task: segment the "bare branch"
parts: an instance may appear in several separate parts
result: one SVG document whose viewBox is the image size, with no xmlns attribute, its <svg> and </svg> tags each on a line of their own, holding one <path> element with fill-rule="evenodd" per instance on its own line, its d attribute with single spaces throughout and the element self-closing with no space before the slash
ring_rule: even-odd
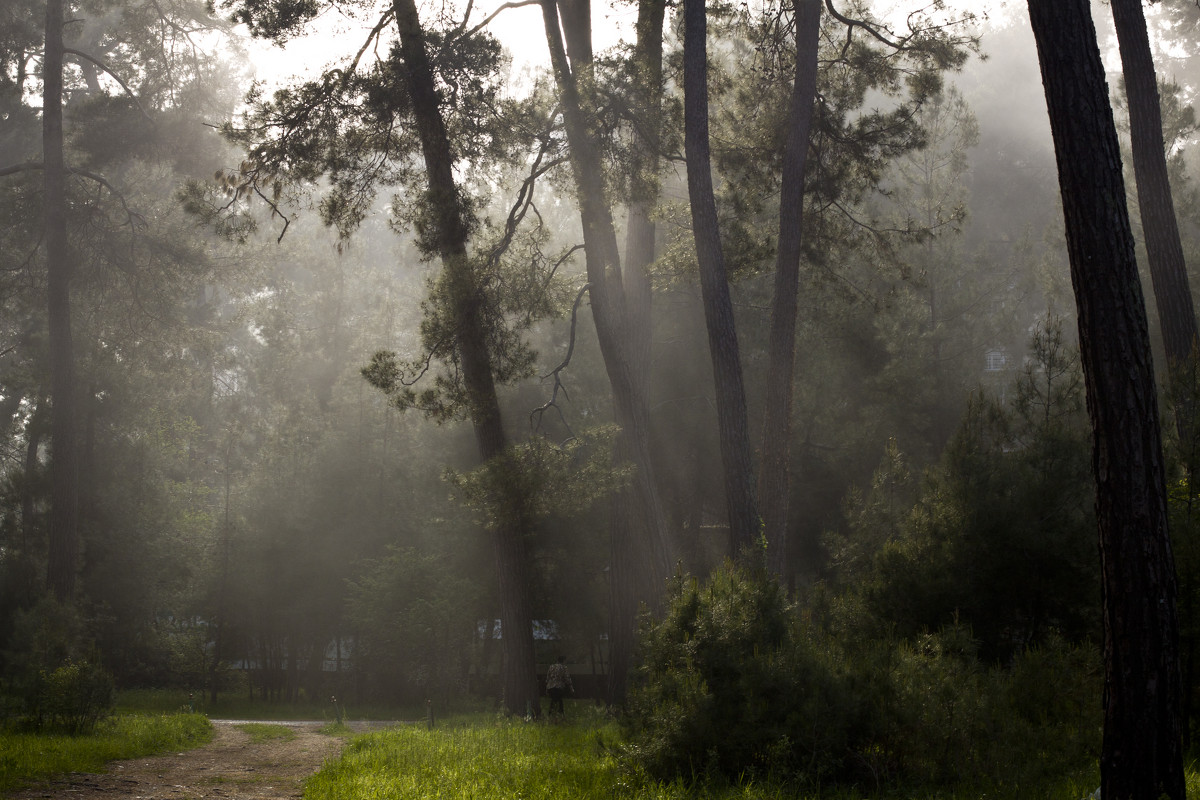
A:
<svg viewBox="0 0 1200 800">
<path fill-rule="evenodd" d="M 271 209 L 273 217 L 278 216 L 283 222 L 283 226 L 277 239 L 277 244 L 281 242 L 291 221 L 280 209 L 277 203 L 272 199 L 267 197 L 262 191 L 258 184 L 254 182 L 253 187 L 255 194 L 261 198 Z"/>
<path fill-rule="evenodd" d="M 566 390 L 561 381 L 561 372 L 567 368 L 572 358 L 575 345 L 578 310 L 583 297 L 591 288 L 591 283 L 586 283 L 580 288 L 572 305 L 568 350 L 562 362 L 542 379 L 553 377 L 554 381 L 551 398 L 543 405 L 533 410 L 530 415 L 530 426 L 536 433 L 540 428 L 545 412 L 553 407 L 572 438 L 574 435 L 562 412 L 561 408 L 558 404 L 558 397 L 560 389 L 565 397 Z"/>
<path fill-rule="evenodd" d="M 4 167 L 0 167 L 0 177 L 18 173 L 25 171 L 36 171 L 44 168 L 43 162 L 25 162 Z"/>
<path fill-rule="evenodd" d="M 144 217 L 131 210 L 124 196 L 102 176 L 84 169 L 65 167 L 65 173 L 75 175 L 89 179 L 106 189 L 118 199 L 125 211 L 131 227 L 137 222 L 144 222 Z M 40 162 L 25 162 L 0 168 L 0 177 L 27 171 L 38 171 L 44 169 L 44 164 Z"/>
<path fill-rule="evenodd" d="M 65 171 L 70 174 L 90 179 L 108 190 L 121 204 L 126 214 L 131 230 L 137 222 L 145 223 L 144 217 L 131 210 L 123 194 L 110 184 L 104 177 L 86 170 L 66 166 Z"/>
<path fill-rule="evenodd" d="M 832 16 L 840 22 L 851 28 L 856 27 L 861 28 L 881 42 L 897 50 L 907 49 L 904 41 L 893 41 L 883 34 L 874 26 L 863 21 L 850 18 L 839 13 L 833 4 L 833 0 L 826 0 L 826 6 Z"/>
<path fill-rule="evenodd" d="M 481 22 L 466 32 L 463 36 L 468 37 L 473 36 L 485 27 L 503 11 L 533 5 L 540 5 L 542 0 L 515 0 L 505 3 L 500 6 Z"/>
<path fill-rule="evenodd" d="M 369 33 L 365 41 L 356 54 L 347 71 L 342 76 L 344 81 L 357 70 L 362 57 L 370 46 L 372 42 L 378 39 L 384 29 L 392 20 L 394 16 L 394 12 L 390 7 L 383 15 Z"/>
</svg>

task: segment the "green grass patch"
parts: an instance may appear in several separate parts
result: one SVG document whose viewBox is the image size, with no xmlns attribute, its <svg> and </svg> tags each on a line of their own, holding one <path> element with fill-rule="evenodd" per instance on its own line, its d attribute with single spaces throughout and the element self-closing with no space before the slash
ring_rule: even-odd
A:
<svg viewBox="0 0 1200 800">
<path fill-rule="evenodd" d="M 620 763 L 613 753 L 620 734 L 616 726 L 595 715 L 563 724 L 527 723 L 480 716 L 444 720 L 433 731 L 417 724 L 358 736 L 347 746 L 339 760 L 328 765 L 306 783 L 305 800 L 481 800 L 517 798 L 521 800 L 762 800 L 867 800 L 977 800 L 981 798 L 1039 797 L 1049 800 L 1082 800 L 1096 788 L 1099 777 L 1067 776 L 1053 784 L 1035 788 L 993 787 L 982 793 L 978 786 L 923 791 L 910 789 L 838 788 L 802 792 L 764 782 L 746 781 L 736 785 L 654 781 Z M 1188 765 L 1188 798 L 1200 800 L 1200 775 L 1195 764 Z"/>
<path fill-rule="evenodd" d="M 418 798 L 446 800 L 514 797 L 565 800 L 581 797 L 611 797 L 621 780 L 620 769 L 597 745 L 598 729 L 586 726 L 530 724 L 492 720 L 487 724 L 442 724 L 433 730 L 417 725 L 359 736 L 350 743 L 339 760 L 321 770 L 306 783 L 305 800 L 408 800 Z"/>
<path fill-rule="evenodd" d="M 290 741 L 295 739 L 297 735 L 293 728 L 283 725 L 275 725 L 263 723 L 248 723 L 235 726 L 240 730 L 250 735 L 252 743 L 257 744 L 273 741 Z"/>
<path fill-rule="evenodd" d="M 333 722 L 325 725 L 318 731 L 324 735 L 343 738 L 348 738 L 354 735 L 353 730 L 346 725 L 342 723 Z"/>
<path fill-rule="evenodd" d="M 172 715 L 121 715 L 102 722 L 93 734 L 80 736 L 50 735 L 0 731 L 0 792 L 6 792 L 28 783 L 67 772 L 102 772 L 109 761 L 197 747 L 212 740 L 212 728 L 207 719 L 198 714 L 176 714 Z"/>
</svg>

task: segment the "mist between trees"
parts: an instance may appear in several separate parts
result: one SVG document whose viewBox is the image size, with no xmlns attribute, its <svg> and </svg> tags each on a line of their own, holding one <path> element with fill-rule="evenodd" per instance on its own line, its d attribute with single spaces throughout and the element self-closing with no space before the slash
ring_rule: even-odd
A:
<svg viewBox="0 0 1200 800">
<path fill-rule="evenodd" d="M 1099 691 L 1104 636 L 1097 538 L 1113 500 L 1092 469 L 1105 394 L 1094 367 L 1118 362 L 1077 344 L 1080 238 L 1064 236 L 1063 202 L 1088 194 L 1060 184 L 1037 49 L 1024 12 L 990 19 L 938 4 L 906 18 L 867 3 L 638 4 L 630 42 L 594 52 L 588 2 L 537 0 L 551 62 L 520 76 L 479 8 L 403 1 L 341 9 L 361 35 L 343 53 L 305 50 L 305 31 L 328 10 L 320 3 L 276 0 L 189 2 L 10 0 L 0 14 L 0 447 L 0 714 L 17 720 L 54 670 L 88 661 L 123 687 L 172 687 L 220 699 L 455 707 L 485 702 L 522 717 L 541 715 L 539 674 L 565 654 L 578 694 L 636 714 L 628 732 L 656 769 L 709 768 L 659 747 L 654 721 L 698 686 L 659 695 L 673 668 L 703 671 L 669 643 L 705 594 L 682 576 L 709 577 L 733 604 L 778 601 L 778 625 L 753 644 L 790 642 L 792 661 L 735 696 L 809 680 L 847 717 L 822 773 L 858 782 L 866 772 L 943 781 L 959 750 L 918 742 L 911 723 L 858 725 L 846 686 L 893 669 L 897 696 L 916 691 L 922 652 L 942 671 L 930 690 L 974 691 L 1060 678 L 1079 694 L 1021 719 L 1064 732 L 1064 769 L 1096 764 L 1100 725 L 1075 702 Z M 1140 364 L 1153 357 L 1163 415 L 1163 509 L 1178 570 L 1179 736 L 1189 744 L 1200 680 L 1193 466 L 1194 320 L 1185 270 L 1154 263 L 1157 298 Z M 1160 103 L 1166 185 L 1183 261 L 1194 266 L 1200 236 L 1194 103 L 1199 12 L 1193 2 L 1164 0 L 1147 9 Z M 1125 79 L 1109 74 L 1139 261 L 1149 185 L 1134 179 L 1127 111 L 1146 98 L 1122 39 Z M 271 89 L 255 81 L 242 47 L 248 35 L 286 46 L 306 75 Z M 726 772 L 769 751 L 794 776 L 820 747 L 778 720 L 778 736 L 752 752 L 712 758 Z M 966 739 L 988 737 L 978 708 Z M 1106 45 L 1107 5 L 1094 13 Z M 1159 317 L 1171 317 L 1167 359 Z"/>
</svg>

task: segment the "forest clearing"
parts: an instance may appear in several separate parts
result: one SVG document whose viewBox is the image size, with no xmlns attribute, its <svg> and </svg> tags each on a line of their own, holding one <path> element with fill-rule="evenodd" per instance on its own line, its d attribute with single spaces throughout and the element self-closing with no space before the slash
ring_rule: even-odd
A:
<svg viewBox="0 0 1200 800">
<path fill-rule="evenodd" d="M 151 794 L 326 797 L 507 796 L 1085 797 L 1184 800 L 1200 745 L 1200 342 L 1193 277 L 1200 251 L 1200 1 L 1122 0 L 5 0 L 0 6 L 0 737 L 5 775 L 68 774 L 52 793 L 117 793 L 131 779 Z M 344 742 L 345 722 L 359 708 L 408 709 L 411 724 Z M 122 756 L 121 776 L 72 776 Z M 328 720 L 335 728 L 289 727 L 269 715 Z"/>
<path fill-rule="evenodd" d="M 783 794 L 768 776 L 746 776 L 732 784 L 709 784 L 699 796 L 690 782 L 659 782 L 621 766 L 618 756 L 619 736 L 609 721 L 585 704 L 570 704 L 570 723 L 544 724 L 473 716 L 456 718 L 434 729 L 416 724 L 382 727 L 373 724 L 374 734 L 312 722 L 241 723 L 214 719 L 212 740 L 188 750 L 109 763 L 104 771 L 75 772 L 2 795 L 10 800 L 94 800 L 106 797 L 139 797 L 177 800 L 208 797 L 241 800 L 388 798 L 395 800 L 455 800 L 469 797 L 582 799 L 611 798 L 672 800 L 700 796 L 720 800 L 794 797 L 798 800 L 929 797 L 929 793 L 892 791 L 884 794 L 815 790 Z M 947 798 L 988 797 L 1084 798 L 1097 777 L 1093 773 L 1061 778 L 1045 785 L 982 786 L 968 781 L 936 796 Z M 1200 776 L 1188 769 L 1189 792 L 1200 789 Z"/>
</svg>

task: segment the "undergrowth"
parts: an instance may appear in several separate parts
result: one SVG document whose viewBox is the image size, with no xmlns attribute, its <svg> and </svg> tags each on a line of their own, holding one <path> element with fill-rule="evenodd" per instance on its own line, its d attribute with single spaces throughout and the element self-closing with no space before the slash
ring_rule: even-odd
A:
<svg viewBox="0 0 1200 800">
<path fill-rule="evenodd" d="M 999 785 L 982 792 L 977 785 L 889 791 L 885 788 L 815 788 L 804 791 L 758 779 L 690 781 L 684 779 L 656 780 L 620 759 L 621 732 L 616 725 L 598 713 L 579 713 L 567 724 L 532 723 L 484 716 L 451 719 L 432 730 L 422 726 L 407 726 L 358 736 L 345 748 L 340 759 L 329 764 L 306 783 L 305 800 L 466 800 L 475 798 L 537 800 L 684 800 L 692 798 L 707 800 L 867 800 L 967 800 L 1036 797 L 1051 800 L 1081 800 L 1095 789 L 1099 777 L 1073 776 L 1016 792 Z M 1189 769 L 1189 797 L 1200 786 L 1200 779 Z"/>
</svg>

